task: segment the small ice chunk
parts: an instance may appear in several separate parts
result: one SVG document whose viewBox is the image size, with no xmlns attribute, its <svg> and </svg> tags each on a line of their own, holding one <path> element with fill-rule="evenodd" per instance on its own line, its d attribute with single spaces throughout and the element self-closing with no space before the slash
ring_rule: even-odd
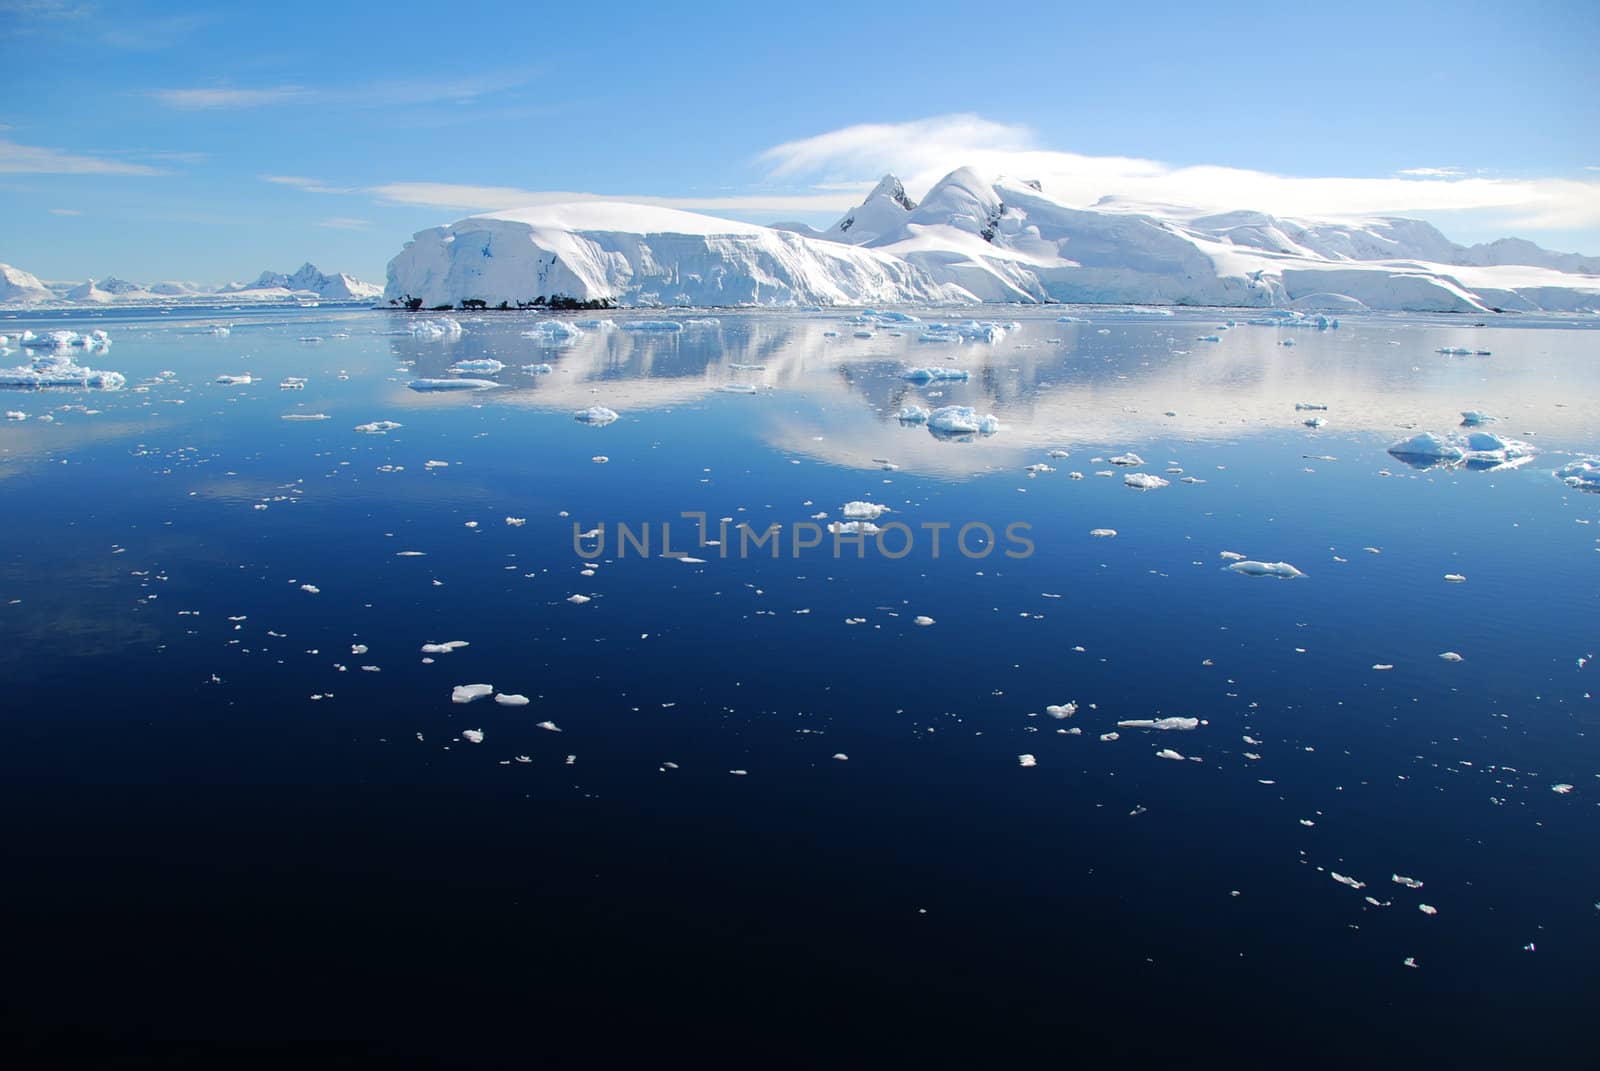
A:
<svg viewBox="0 0 1600 1071">
<path fill-rule="evenodd" d="M 574 418 L 578 421 L 598 426 L 608 424 L 619 419 L 619 414 L 613 410 L 603 406 L 596 406 L 575 413 Z"/>
<path fill-rule="evenodd" d="M 458 704 L 465 704 L 492 695 L 494 691 L 493 685 L 481 683 L 455 686 L 452 691 L 451 702 Z"/>
<path fill-rule="evenodd" d="M 1559 783 L 1551 786 L 1551 791 L 1560 795 L 1565 795 L 1570 793 L 1575 789 L 1573 785 L 1565 783 Z"/>
<path fill-rule="evenodd" d="M 914 405 L 908 405 L 900 409 L 897 415 L 899 421 L 910 424 L 927 424 L 930 414 L 928 410 L 920 406 Z"/>
<path fill-rule="evenodd" d="M 591 597 L 580 594 L 573 594 L 568 597 L 566 601 L 575 605 L 581 605 L 591 601 Z"/>
<path fill-rule="evenodd" d="M 250 385 L 256 380 L 248 373 L 236 375 L 228 374 L 221 374 L 216 377 L 214 382 L 221 385 Z"/>
<path fill-rule="evenodd" d="M 490 358 L 466 359 L 458 361 L 448 367 L 447 372 L 457 375 L 492 375 L 501 372 L 505 366 L 501 361 Z"/>
<path fill-rule="evenodd" d="M 875 520 L 884 513 L 890 511 L 890 507 L 865 501 L 858 500 L 845 503 L 842 510 L 843 515 L 846 519 L 857 520 Z"/>
<path fill-rule="evenodd" d="M 1250 560 L 1238 560 L 1227 566 L 1228 570 L 1250 576 L 1265 577 L 1273 577 L 1286 579 L 1303 578 L 1306 574 L 1287 562 L 1266 562 Z"/>
<path fill-rule="evenodd" d="M 981 433 L 986 435 L 996 433 L 999 429 L 999 420 L 991 414 L 979 416 L 972 407 L 952 405 L 941 407 L 932 411 L 928 416 L 927 425 L 931 431 L 953 435 Z"/>
<path fill-rule="evenodd" d="M 903 373 L 902 378 L 910 382 L 925 383 L 937 381 L 965 381 L 969 379 L 969 372 L 965 370 L 929 366 L 912 368 Z"/>
<path fill-rule="evenodd" d="M 381 420 L 361 425 L 355 426 L 354 430 L 364 434 L 385 434 L 390 431 L 404 427 L 401 423 L 388 420 Z"/>
<path fill-rule="evenodd" d="M 1155 719 L 1130 719 L 1120 720 L 1115 724 L 1120 728 L 1140 728 L 1158 730 L 1171 730 L 1186 731 L 1198 728 L 1200 724 L 1199 718 L 1191 717 L 1172 716 Z"/>
<path fill-rule="evenodd" d="M 1331 878 L 1339 883 L 1344 884 L 1354 889 L 1361 889 L 1366 887 L 1365 883 L 1357 879 L 1334 871 L 1329 872 Z"/>
<path fill-rule="evenodd" d="M 518 707 L 527 705 L 531 702 L 528 697 L 524 695 L 513 693 L 501 693 L 494 696 L 494 700 L 497 704 L 505 706 L 514 706 Z"/>
<path fill-rule="evenodd" d="M 421 647 L 421 651 L 426 654 L 448 654 L 460 648 L 469 647 L 469 641 L 448 641 L 444 643 L 426 643 Z"/>
<path fill-rule="evenodd" d="M 546 720 L 536 724 L 536 727 L 546 731 L 557 732 L 563 732 L 553 721 Z"/>
<path fill-rule="evenodd" d="M 1169 748 L 1163 748 L 1156 753 L 1156 757 L 1164 759 L 1179 761 L 1183 761 L 1187 758 L 1180 753 Z"/>
<path fill-rule="evenodd" d="M 669 320 L 625 320 L 618 325 L 622 330 L 637 332 L 664 332 L 669 333 L 682 331 L 684 326 L 681 322 Z"/>
<path fill-rule="evenodd" d="M 1412 889 L 1418 889 L 1422 888 L 1424 884 L 1422 881 L 1409 877 L 1396 874 L 1392 874 L 1391 879 L 1393 883 Z"/>
<path fill-rule="evenodd" d="M 930 626 L 936 623 L 934 619 L 928 616 L 923 615 L 919 615 L 914 618 L 914 624 L 918 626 Z"/>
<path fill-rule="evenodd" d="M 1452 573 L 1444 575 L 1445 582 L 1456 583 L 1464 583 L 1466 579 L 1465 575 L 1461 574 Z"/>
<path fill-rule="evenodd" d="M 461 738 L 473 744 L 482 744 L 485 735 L 481 729 L 470 729 L 461 731 Z"/>
<path fill-rule="evenodd" d="M 1437 908 L 1431 905 L 1425 904 L 1419 904 L 1418 907 L 1421 912 L 1429 916 L 1435 916 L 1438 912 Z"/>
<path fill-rule="evenodd" d="M 1037 761 L 1035 755 L 1026 753 L 1018 755 L 1019 766 L 1027 768 L 1037 766 Z"/>
<path fill-rule="evenodd" d="M 1095 528 L 1090 530 L 1089 535 L 1095 538 L 1110 538 L 1114 537 L 1118 534 L 1116 529 L 1108 528 Z"/>
<path fill-rule="evenodd" d="M 1452 651 L 1447 651 L 1440 653 L 1439 658 L 1448 662 L 1459 662 L 1463 661 L 1463 657 L 1459 653 Z"/>
<path fill-rule="evenodd" d="M 1076 701 L 1069 701 L 1063 704 L 1046 706 L 1046 713 L 1051 717 L 1059 720 L 1072 717 L 1078 709 Z"/>
<path fill-rule="evenodd" d="M 1169 486 L 1169 481 L 1161 477 L 1146 473 L 1137 472 L 1125 474 L 1124 479 L 1124 484 L 1129 487 L 1143 491 L 1162 488 Z"/>
<path fill-rule="evenodd" d="M 1568 486 L 1577 490 L 1589 492 L 1600 492 L 1600 457 L 1590 456 L 1581 456 L 1554 471 L 1554 475 Z"/>
<path fill-rule="evenodd" d="M 1126 467 L 1137 467 L 1145 464 L 1144 459 L 1136 453 L 1130 452 L 1115 456 L 1109 459 L 1111 464 Z"/>
<path fill-rule="evenodd" d="M 499 388 L 501 384 L 493 380 L 462 377 L 449 379 L 429 378 L 422 378 L 411 381 L 408 385 L 409 389 L 418 392 L 478 391 Z"/>
</svg>

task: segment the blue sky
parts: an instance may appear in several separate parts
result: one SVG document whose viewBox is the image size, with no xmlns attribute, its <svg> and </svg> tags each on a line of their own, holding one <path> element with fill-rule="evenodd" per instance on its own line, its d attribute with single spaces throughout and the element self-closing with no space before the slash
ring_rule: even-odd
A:
<svg viewBox="0 0 1600 1071">
<path fill-rule="evenodd" d="M 1599 4 L 1343 4 L 1293 12 L 1264 5 L 799 4 L 772 11 L 746 3 L 564 5 L 268 3 L 237 7 L 88 0 L 0 0 L 0 33 L 12 70 L 0 109 L 0 258 L 45 278 L 237 279 L 310 261 L 381 283 L 386 261 L 414 231 L 499 205 L 594 196 L 645 198 L 758 222 L 833 219 L 888 169 L 903 175 L 913 196 L 956 165 L 1040 178 L 1061 199 L 1086 204 L 1102 194 L 1309 215 L 1420 214 L 1463 242 L 1516 234 L 1552 247 L 1600 255 Z"/>
</svg>

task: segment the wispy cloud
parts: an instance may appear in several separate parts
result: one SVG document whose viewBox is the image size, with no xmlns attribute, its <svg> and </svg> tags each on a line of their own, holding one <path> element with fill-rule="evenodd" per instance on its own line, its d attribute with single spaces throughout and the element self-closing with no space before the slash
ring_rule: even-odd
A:
<svg viewBox="0 0 1600 1071">
<path fill-rule="evenodd" d="M 302 176 L 282 175 L 261 175 L 259 179 L 269 183 L 292 187 L 306 192 L 322 194 L 346 194 L 363 192 L 357 187 L 336 187 L 316 179 Z"/>
<path fill-rule="evenodd" d="M 283 86 L 267 88 L 238 88 L 220 86 L 216 87 L 157 89 L 149 91 L 148 95 L 168 107 L 186 111 L 247 109 L 286 103 L 312 97 L 312 91 L 299 86 Z"/>
<path fill-rule="evenodd" d="M 687 210 L 716 211 L 757 215 L 776 213 L 803 214 L 838 211 L 850 206 L 865 190 L 852 187 L 849 191 L 808 194 L 737 194 L 715 193 L 702 196 L 614 195 L 575 191 L 533 190 L 515 187 L 429 182 L 396 182 L 370 186 L 337 186 L 312 177 L 285 175 L 262 175 L 260 180 L 318 194 L 366 195 L 386 204 L 469 212 L 586 201 L 619 201 Z"/>
<path fill-rule="evenodd" d="M 1417 178 L 1449 178 L 1460 177 L 1466 173 L 1461 169 L 1452 167 L 1419 167 L 1401 170 L 1397 173 L 1402 176 Z"/>
<path fill-rule="evenodd" d="M 87 174 L 110 175 L 163 175 L 169 172 L 148 165 L 90 155 L 72 153 L 50 148 L 23 145 L 0 138 L 0 173 L 27 174 Z"/>
<path fill-rule="evenodd" d="M 1532 230 L 1576 230 L 1600 227 L 1600 182 L 1553 177 L 1520 178 L 1457 174 L 1447 168 L 1415 169 L 1395 177 L 1295 176 L 1224 166 L 1175 166 L 1148 159 L 1075 154 L 1042 147 L 1030 129 L 963 114 L 892 124 L 861 124 L 775 146 L 756 157 L 774 179 L 812 183 L 869 182 L 888 171 L 900 175 L 915 196 L 955 167 L 969 164 L 985 175 L 1041 180 L 1047 193 L 1066 202 L 1087 205 L 1108 194 L 1134 201 L 1218 209 L 1253 208 L 1281 215 L 1320 218 L 1405 213 L 1477 213 L 1507 227 Z"/>
<path fill-rule="evenodd" d="M 101 5 L 87 0 L 0 0 L 0 19 L 11 33 L 43 35 L 72 34 L 81 41 L 86 39 L 108 47 L 132 51 L 147 51 L 167 48 L 177 44 L 195 30 L 219 21 L 219 15 L 211 11 L 171 15 L 142 15 L 134 19 L 121 12 L 102 13 Z"/>
<path fill-rule="evenodd" d="M 364 219 L 345 217 L 333 217 L 316 222 L 317 226 L 327 228 L 345 230 L 362 230 L 371 226 L 371 222 Z"/>
<path fill-rule="evenodd" d="M 446 79 L 408 79 L 383 81 L 344 87 L 309 87 L 298 85 L 239 87 L 228 85 L 151 89 L 146 95 L 168 107 L 180 110 L 246 109 L 315 101 L 320 107 L 341 106 L 357 108 L 421 106 L 436 103 L 463 103 L 526 85 L 532 76 L 524 71 Z"/>
<path fill-rule="evenodd" d="M 83 213 L 81 209 L 67 208 L 52 208 L 47 211 L 53 215 L 69 217 L 81 216 Z"/>
</svg>

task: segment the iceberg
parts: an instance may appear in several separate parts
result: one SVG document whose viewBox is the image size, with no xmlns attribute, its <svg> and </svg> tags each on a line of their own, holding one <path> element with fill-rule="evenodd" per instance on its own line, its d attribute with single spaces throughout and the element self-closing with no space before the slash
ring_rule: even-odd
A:
<svg viewBox="0 0 1600 1071">
<path fill-rule="evenodd" d="M 931 431 L 951 435 L 979 433 L 987 435 L 996 433 L 1000 427 L 998 419 L 991 414 L 979 416 L 973 408 L 964 406 L 946 406 L 934 410 L 928 415 L 927 425 Z"/>
<path fill-rule="evenodd" d="M 597 426 L 608 424 L 619 419 L 619 414 L 613 410 L 603 406 L 596 406 L 575 413 L 574 418 L 578 421 Z"/>
<path fill-rule="evenodd" d="M 1600 457 L 1590 456 L 1582 456 L 1553 471 L 1554 475 L 1569 487 L 1582 491 L 1600 493 Z"/>
<path fill-rule="evenodd" d="M 456 320 L 449 318 L 438 320 L 426 319 L 409 324 L 408 329 L 409 333 L 419 339 L 437 340 L 460 337 L 463 332 L 462 325 Z"/>
<path fill-rule="evenodd" d="M 858 501 L 846 502 L 842 509 L 843 516 L 848 520 L 875 520 L 884 513 L 890 511 L 890 507 L 865 501 Z"/>
<path fill-rule="evenodd" d="M 473 378 L 455 378 L 449 379 L 423 378 L 411 381 L 408 386 L 411 390 L 419 392 L 476 391 L 496 388 L 502 385 L 495 381 Z"/>
<path fill-rule="evenodd" d="M 1120 720 L 1115 724 L 1120 728 L 1139 728 L 1169 731 L 1173 730 L 1182 731 L 1192 730 L 1199 727 L 1200 723 L 1199 718 L 1189 717 L 1165 717 L 1156 719 L 1130 719 Z"/>
<path fill-rule="evenodd" d="M 928 410 L 916 405 L 908 405 L 900 409 L 897 415 L 897 420 L 904 423 L 913 424 L 927 424 L 930 414 Z"/>
<path fill-rule="evenodd" d="M 1124 484 L 1128 487 L 1143 491 L 1163 488 L 1170 485 L 1169 481 L 1161 477 L 1146 473 L 1127 473 L 1124 477 Z"/>
<path fill-rule="evenodd" d="M 505 365 L 500 361 L 493 359 L 469 359 L 455 362 L 446 370 L 452 374 L 466 374 L 489 375 L 497 374 L 504 369 Z"/>
<path fill-rule="evenodd" d="M 1462 419 L 1459 426 L 1466 427 L 1475 427 L 1496 421 L 1498 418 L 1477 410 L 1468 410 L 1461 413 Z"/>
<path fill-rule="evenodd" d="M 1389 446 L 1388 453 L 1415 467 L 1426 468 L 1441 464 L 1458 464 L 1473 468 L 1499 468 L 1526 462 L 1536 453 L 1535 448 L 1523 441 L 1503 438 L 1488 432 L 1475 431 L 1464 435 L 1441 436 L 1425 432 Z"/>
<path fill-rule="evenodd" d="M 522 337 L 557 345 L 572 343 L 583 337 L 584 333 L 578 326 L 560 320 L 545 320 L 537 323 L 529 330 L 522 333 Z"/>
<path fill-rule="evenodd" d="M 0 368 L 0 389 L 80 388 L 106 390 L 120 390 L 126 385 L 125 377 L 119 372 L 98 370 L 76 364 L 68 354 L 51 353 L 35 357 L 31 363 L 9 368 Z"/>
<path fill-rule="evenodd" d="M 1251 560 L 1238 560 L 1227 566 L 1227 570 L 1249 576 L 1258 577 L 1272 577 L 1286 579 L 1303 578 L 1306 574 L 1287 562 L 1266 562 Z"/>
</svg>

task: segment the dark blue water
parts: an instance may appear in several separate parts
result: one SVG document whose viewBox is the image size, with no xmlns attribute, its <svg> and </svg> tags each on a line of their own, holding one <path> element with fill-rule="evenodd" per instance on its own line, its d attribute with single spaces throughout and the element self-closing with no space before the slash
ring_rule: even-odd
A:
<svg viewBox="0 0 1600 1071">
<path fill-rule="evenodd" d="M 1222 325 L 1228 315 L 1099 316 L 1071 325 L 1034 310 L 996 344 L 922 343 L 918 325 L 861 330 L 838 313 L 732 314 L 673 335 L 597 330 L 564 347 L 522 337 L 533 317 L 467 318 L 460 338 L 417 340 L 394 313 L 234 311 L 226 338 L 196 313 L 0 322 L 1 329 L 105 326 L 114 346 L 86 361 L 127 374 L 128 391 L 0 394 L 26 420 L 0 422 L 0 780 L 6 823 L 7 1035 L 30 1056 L 217 1062 L 316 1040 L 353 1059 L 437 1054 L 474 1066 L 655 1053 L 763 1066 L 1090 1058 L 1160 1064 L 1454 1063 L 1576 1055 L 1600 991 L 1600 765 L 1592 656 L 1600 651 L 1600 501 L 1551 477 L 1568 453 L 1600 449 L 1600 372 L 1592 323 L 1475 327 L 1457 318 L 1360 317 L 1329 331 Z M 1384 447 L 1418 430 L 1449 432 L 1468 407 L 1502 416 L 1491 429 L 1539 448 L 1531 464 L 1500 471 L 1408 468 Z M 886 505 L 914 538 L 908 555 L 791 549 L 790 527 L 856 499 Z M 780 557 L 695 544 L 685 511 L 783 529 Z M 910 404 L 967 404 L 1001 419 L 998 434 L 947 440 L 893 418 Z M 464 358 L 505 362 L 495 391 L 421 395 L 405 385 Z M 1223 551 L 1293 564 L 1307 575 L 1288 582 L 1227 572 Z M 1171 485 L 1140 493 L 1108 458 L 1133 450 Z M 955 528 L 987 523 L 1001 544 L 979 559 L 953 548 Z M 614 525 L 650 523 L 654 556 L 618 555 Z M 969 381 L 913 387 L 900 372 L 927 363 L 969 370 Z M 529 697 L 527 706 L 450 702 L 470 682 Z M 573 523 L 611 535 L 594 563 L 573 552 Z M 1117 728 L 1118 719 L 1202 718 L 1192 731 Z M 703 563 L 661 557 L 661 523 Z M 622 415 L 599 428 L 571 416 L 594 404 Z M 1012 523 L 1033 542 L 1031 556 L 1005 557 Z M 1488 359 L 1439 356 L 1445 345 L 1493 350 Z M 351 429 L 384 418 L 404 425 L 382 436 Z M 469 642 L 426 663 L 424 643 Z M 934 558 L 926 522 L 951 523 Z"/>
</svg>

